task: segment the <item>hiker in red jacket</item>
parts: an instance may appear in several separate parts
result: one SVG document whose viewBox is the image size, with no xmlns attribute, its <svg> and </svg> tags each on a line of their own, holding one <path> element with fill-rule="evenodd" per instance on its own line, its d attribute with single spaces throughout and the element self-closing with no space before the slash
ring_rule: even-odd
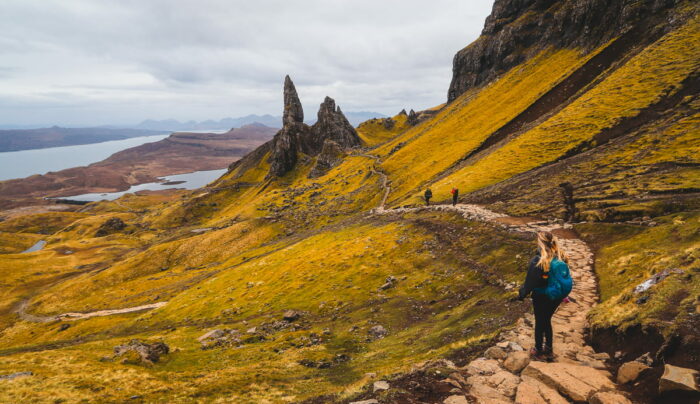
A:
<svg viewBox="0 0 700 404">
<path fill-rule="evenodd" d="M 455 187 L 453 187 L 451 191 L 452 197 L 452 205 L 454 206 L 457 204 L 459 195 L 459 190 Z"/>
</svg>

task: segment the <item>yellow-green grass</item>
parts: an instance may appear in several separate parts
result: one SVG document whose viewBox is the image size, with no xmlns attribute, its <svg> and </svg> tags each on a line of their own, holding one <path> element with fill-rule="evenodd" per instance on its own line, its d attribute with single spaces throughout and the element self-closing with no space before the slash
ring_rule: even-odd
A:
<svg viewBox="0 0 700 404">
<path fill-rule="evenodd" d="M 700 293 L 700 279 L 698 271 L 700 263 L 700 214 L 694 212 L 677 214 L 656 218 L 657 226 L 651 227 L 621 224 L 610 224 L 602 223 L 577 225 L 576 229 L 584 238 L 597 247 L 596 266 L 602 303 L 593 309 L 590 316 L 593 328 L 615 327 L 621 332 L 629 327 L 639 325 L 652 325 L 668 334 L 689 315 L 686 305 L 692 309 L 689 313 L 694 313 Z M 632 290 L 652 275 L 668 269 L 681 269 L 685 274 L 673 274 L 644 293 L 636 294 Z M 636 302 L 642 296 L 650 297 L 644 304 Z"/>
<path fill-rule="evenodd" d="M 0 358 L 0 374 L 31 370 L 36 376 L 14 381 L 10 389 L 0 391 L 0 401 L 23 399 L 42 402 L 58 399 L 76 401 L 87 398 L 116 402 L 138 394 L 148 401 L 230 400 L 239 403 L 292 401 L 327 393 L 351 393 L 368 381 L 363 374 L 376 371 L 381 377 L 409 369 L 415 362 L 441 356 L 491 337 L 516 316 L 521 306 L 507 307 L 510 294 L 499 287 L 484 284 L 484 270 L 511 282 L 520 278 L 532 241 L 513 238 L 505 232 L 449 214 L 431 212 L 374 222 L 365 220 L 349 227 L 323 232 L 248 262 L 223 271 L 172 298 L 166 306 L 151 312 L 91 319 L 75 322 L 66 331 L 58 331 L 59 324 L 36 324 L 18 322 L 0 335 L 1 345 L 10 348 L 81 339 L 93 342 L 35 353 L 5 352 Z M 301 320 L 311 328 L 298 331 L 278 331 L 262 342 L 245 344 L 240 348 L 201 350 L 196 338 L 215 327 L 230 327 L 242 330 L 280 319 L 283 311 L 290 308 L 307 312 Z M 98 360 L 111 354 L 112 347 L 135 337 L 165 340 L 175 351 L 161 363 L 148 367 Z M 350 355 L 351 360 L 327 369 L 311 369 L 298 364 L 302 359 L 329 360 L 338 354 Z M 369 327 L 380 323 L 390 331 L 385 339 L 367 341 Z M 322 344 L 303 347 L 303 342 L 312 332 L 322 336 Z M 378 288 L 390 274 L 398 278 L 396 286 L 383 291 Z"/>
<path fill-rule="evenodd" d="M 393 138 L 410 127 L 407 123 L 407 115 L 403 114 L 399 114 L 391 118 L 394 122 L 393 126 L 388 130 L 384 125 L 385 119 L 373 119 L 363 122 L 357 127 L 357 131 L 364 144 L 370 147 L 375 147 Z"/>
<path fill-rule="evenodd" d="M 24 251 L 42 239 L 42 235 L 34 233 L 1 232 L 0 233 L 0 254 L 17 253 Z"/>
<path fill-rule="evenodd" d="M 646 216 L 659 216 L 675 211 L 688 209 L 676 203 L 669 205 L 668 198 L 649 198 L 650 193 L 661 195 L 681 194 L 685 191 L 700 187 L 700 171 L 694 166 L 700 163 L 700 113 L 686 115 L 679 113 L 658 120 L 640 130 L 627 133 L 621 138 L 591 151 L 586 155 L 571 159 L 565 168 L 549 168 L 541 172 L 534 173 L 526 180 L 533 184 L 521 188 L 518 182 L 510 181 L 497 184 L 493 192 L 505 191 L 514 192 L 508 196 L 502 195 L 492 208 L 514 215 L 536 215 L 562 208 L 558 187 L 560 183 L 568 182 L 574 184 L 579 214 L 583 220 L 623 220 Z M 700 107 L 696 101 L 688 105 L 696 110 Z"/>
<path fill-rule="evenodd" d="M 385 156 L 395 147 L 401 143 L 407 144 L 385 159 L 382 166 L 389 174 L 392 181 L 391 201 L 397 201 L 446 170 L 477 147 L 495 131 L 518 115 L 544 94 L 593 56 L 595 52 L 583 57 L 578 50 L 568 49 L 546 50 L 521 66 L 513 69 L 499 79 L 482 89 L 468 92 L 447 106 L 432 119 L 426 121 L 407 131 L 377 150 L 378 155 Z"/>
<path fill-rule="evenodd" d="M 694 50 L 700 38 L 700 18 L 694 18 L 680 28 L 666 35 L 645 49 L 611 74 L 600 83 L 547 121 L 521 135 L 479 160 L 464 167 L 433 185 L 433 193 L 446 194 L 453 185 L 465 191 L 471 191 L 493 184 L 557 159 L 581 143 L 590 139 L 602 130 L 613 126 L 623 118 L 636 115 L 640 110 L 679 90 L 682 81 L 700 68 L 700 59 Z"/>
<path fill-rule="evenodd" d="M 4 232 L 23 233 L 52 234 L 79 219 L 87 217 L 87 214 L 74 212 L 49 212 L 37 214 L 26 215 L 13 218 L 0 223 L 0 231 Z"/>
</svg>

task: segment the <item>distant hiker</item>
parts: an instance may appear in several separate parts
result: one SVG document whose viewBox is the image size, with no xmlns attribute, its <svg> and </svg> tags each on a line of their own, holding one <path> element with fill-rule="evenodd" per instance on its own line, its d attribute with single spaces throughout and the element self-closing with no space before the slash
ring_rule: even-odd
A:
<svg viewBox="0 0 700 404">
<path fill-rule="evenodd" d="M 432 198 L 432 192 L 429 188 L 425 190 L 424 197 L 426 202 L 426 206 L 429 206 L 430 199 Z"/>
<path fill-rule="evenodd" d="M 564 220 L 567 222 L 573 222 L 576 217 L 576 211 L 574 195 L 573 196 L 574 188 L 571 183 L 566 182 L 559 184 L 562 193 L 565 212 L 564 213 Z"/>
<path fill-rule="evenodd" d="M 454 206 L 457 204 L 459 196 L 459 192 L 458 188 L 454 187 L 453 187 L 451 191 L 452 197 L 452 205 Z"/>
<path fill-rule="evenodd" d="M 568 259 L 553 234 L 549 232 L 538 232 L 537 237 L 538 251 L 530 262 L 524 285 L 520 288 L 519 295 L 520 301 L 532 293 L 532 297 L 535 319 L 535 327 L 534 331 L 535 345 L 530 354 L 536 359 L 552 360 L 553 356 L 553 335 L 551 319 L 557 308 L 564 298 L 566 298 L 572 289 L 573 283 L 568 265 Z"/>
</svg>

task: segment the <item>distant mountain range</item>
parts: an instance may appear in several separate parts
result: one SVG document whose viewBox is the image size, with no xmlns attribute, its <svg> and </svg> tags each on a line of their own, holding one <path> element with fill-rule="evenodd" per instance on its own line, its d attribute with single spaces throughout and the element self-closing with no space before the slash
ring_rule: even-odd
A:
<svg viewBox="0 0 700 404">
<path fill-rule="evenodd" d="M 0 130 L 0 152 L 17 151 L 24 150 L 97 143 L 116 140 L 121 140 L 129 138 L 161 134 L 165 131 L 138 129 L 114 128 L 66 128 L 55 126 L 49 128 L 31 129 L 20 129 Z"/>
<path fill-rule="evenodd" d="M 236 118 L 225 118 L 218 121 L 214 120 L 196 121 L 192 120 L 185 122 L 181 122 L 174 119 L 160 120 L 146 120 L 132 127 L 138 129 L 174 131 L 209 130 L 227 130 L 231 128 L 236 128 L 253 123 L 259 123 L 269 127 L 278 128 L 282 127 L 282 117 L 267 114 L 263 115 L 252 114 L 247 116 Z M 381 113 L 373 112 L 361 111 L 359 112 L 345 112 L 345 115 L 352 125 L 356 126 L 365 121 L 374 118 L 382 118 L 387 117 Z M 316 120 L 316 116 L 310 116 L 305 120 L 309 124 L 313 124 Z"/>
</svg>

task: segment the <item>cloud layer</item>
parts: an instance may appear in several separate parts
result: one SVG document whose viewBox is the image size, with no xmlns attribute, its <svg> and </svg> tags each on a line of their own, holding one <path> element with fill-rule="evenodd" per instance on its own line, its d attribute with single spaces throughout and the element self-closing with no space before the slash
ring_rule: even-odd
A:
<svg viewBox="0 0 700 404">
<path fill-rule="evenodd" d="M 3 0 L 0 9 L 0 123 L 81 125 L 134 123 L 147 118 L 206 119 L 259 113 L 280 114 L 283 75 L 292 75 L 308 115 L 314 113 L 325 95 L 335 98 L 344 110 L 368 110 L 392 114 L 403 108 L 428 108 L 444 101 L 451 76 L 452 55 L 477 37 L 492 3 L 484 0 L 434 0 L 430 2 L 413 0 L 308 0 L 298 1 L 264 0 L 248 1 L 228 0 Z"/>
</svg>

